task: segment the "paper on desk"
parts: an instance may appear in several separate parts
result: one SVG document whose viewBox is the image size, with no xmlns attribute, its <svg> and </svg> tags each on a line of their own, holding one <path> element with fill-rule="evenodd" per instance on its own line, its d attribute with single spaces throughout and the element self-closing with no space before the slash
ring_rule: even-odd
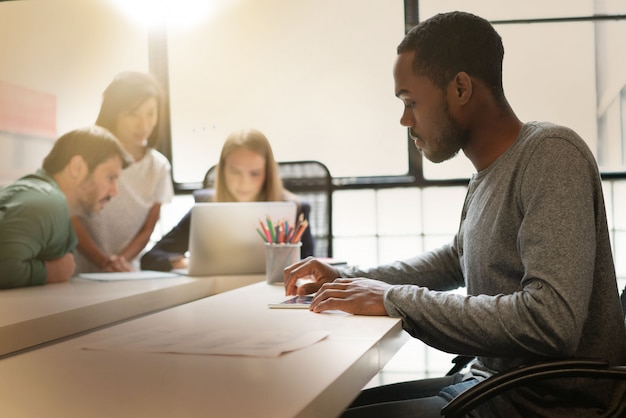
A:
<svg viewBox="0 0 626 418">
<path fill-rule="evenodd" d="M 180 275 L 176 273 L 143 270 L 145 271 L 121 272 L 110 272 L 88 273 L 81 273 L 77 276 L 84 279 L 99 281 L 112 281 L 135 280 L 149 279 L 168 278 L 179 277 Z"/>
<path fill-rule="evenodd" d="M 122 351 L 131 351 L 161 353 L 215 355 L 251 356 L 256 357 L 277 357 L 284 353 L 297 350 L 312 345 L 328 336 L 328 332 L 324 331 L 291 332 L 285 331 L 259 331 L 225 330 L 211 331 L 160 329 L 155 329 L 137 333 L 120 335 L 106 334 L 98 341 L 86 344 L 82 349 L 91 350 Z"/>
</svg>

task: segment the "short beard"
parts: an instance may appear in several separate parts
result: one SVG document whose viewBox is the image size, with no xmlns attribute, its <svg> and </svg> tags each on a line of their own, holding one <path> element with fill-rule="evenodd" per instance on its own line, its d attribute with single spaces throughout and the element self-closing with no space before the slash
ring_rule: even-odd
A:
<svg viewBox="0 0 626 418">
<path fill-rule="evenodd" d="M 430 155 L 423 154 L 432 162 L 435 163 L 440 163 L 448 160 L 456 156 L 462 148 L 466 145 L 469 135 L 467 131 L 462 129 L 462 128 L 458 122 L 452 118 L 447 104 L 444 100 L 443 111 L 446 123 L 440 135 L 434 140 L 439 147 Z"/>
</svg>

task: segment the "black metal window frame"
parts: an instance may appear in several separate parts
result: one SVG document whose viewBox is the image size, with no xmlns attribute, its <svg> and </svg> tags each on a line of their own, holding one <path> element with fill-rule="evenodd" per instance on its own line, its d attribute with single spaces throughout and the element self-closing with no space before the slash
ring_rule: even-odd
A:
<svg viewBox="0 0 626 418">
<path fill-rule="evenodd" d="M 413 143 L 407 135 L 406 139 L 408 152 L 407 171 L 406 175 L 343 177 L 333 177 L 333 189 L 337 190 L 360 189 L 381 189 L 399 187 L 463 186 L 468 184 L 469 179 L 465 178 L 437 179 L 426 179 L 423 170 L 423 156 L 415 147 Z M 169 70 L 166 26 L 151 27 L 148 38 L 149 58 L 149 69 L 160 81 L 165 91 L 169 94 Z M 492 20 L 493 25 L 522 24 L 533 24 L 544 23 L 613 20 L 626 20 L 626 15 L 620 14 L 600 15 L 566 17 L 499 20 Z M 166 102 L 163 125 L 163 138 L 158 149 L 172 162 L 172 148 L 171 125 L 169 103 Z M 420 22 L 419 9 L 419 0 L 404 0 L 405 33 Z M 201 186 L 201 180 L 197 183 L 184 183 L 176 182 L 173 178 L 176 194 L 183 194 L 190 193 Z M 626 172 L 601 173 L 603 179 L 626 179 Z"/>
</svg>

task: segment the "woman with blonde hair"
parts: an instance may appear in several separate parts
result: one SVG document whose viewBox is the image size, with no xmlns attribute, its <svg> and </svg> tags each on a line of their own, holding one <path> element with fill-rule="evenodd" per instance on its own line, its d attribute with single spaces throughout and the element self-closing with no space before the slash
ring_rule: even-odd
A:
<svg viewBox="0 0 626 418">
<path fill-rule="evenodd" d="M 217 167 L 215 182 L 215 201 L 221 202 L 238 201 L 277 201 L 288 200 L 299 201 L 298 197 L 284 189 L 270 143 L 263 133 L 255 129 L 234 131 L 227 138 L 223 146 Z M 241 194 L 241 186 L 235 183 L 242 180 L 248 170 L 251 182 L 254 186 L 245 194 Z"/>
<path fill-rule="evenodd" d="M 298 215 L 302 214 L 307 221 L 311 207 L 295 195 L 284 188 L 270 143 L 263 133 L 255 129 L 237 130 L 230 134 L 223 145 L 215 176 L 215 189 L 202 190 L 205 201 L 224 202 L 283 201 L 295 201 L 298 205 Z M 148 270 L 168 271 L 187 267 L 187 259 L 185 255 L 188 249 L 191 215 L 190 210 L 180 222 L 147 252 L 141 259 L 141 269 Z M 301 258 L 313 255 L 313 238 L 308 227 L 302 237 Z"/>
</svg>

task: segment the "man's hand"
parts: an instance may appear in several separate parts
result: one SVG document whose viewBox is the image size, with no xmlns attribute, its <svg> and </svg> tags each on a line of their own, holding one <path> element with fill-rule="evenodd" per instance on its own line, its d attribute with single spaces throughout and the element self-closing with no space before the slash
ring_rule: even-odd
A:
<svg viewBox="0 0 626 418">
<path fill-rule="evenodd" d="M 45 263 L 47 274 L 46 283 L 54 283 L 67 282 L 73 275 L 76 267 L 73 253 L 68 253 L 59 258 L 45 261 Z"/>
<path fill-rule="evenodd" d="M 331 282 L 340 276 L 337 269 L 312 257 L 309 257 L 285 268 L 284 273 L 285 291 L 286 295 L 304 295 L 316 292 L 324 283 Z M 309 282 L 298 285 L 297 279 L 304 279 Z"/>
<path fill-rule="evenodd" d="M 311 303 L 309 309 L 314 312 L 320 312 L 328 310 L 339 310 L 353 314 L 364 315 L 387 315 L 384 305 L 384 294 L 386 290 L 390 285 L 386 283 L 372 279 L 360 278 L 349 279 L 341 278 L 329 283 L 323 284 Z"/>
</svg>

